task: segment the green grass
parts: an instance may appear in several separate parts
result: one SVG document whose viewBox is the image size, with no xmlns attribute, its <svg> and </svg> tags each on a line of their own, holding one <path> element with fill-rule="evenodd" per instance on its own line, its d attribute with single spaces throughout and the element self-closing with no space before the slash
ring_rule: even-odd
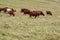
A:
<svg viewBox="0 0 60 40">
<path fill-rule="evenodd" d="M 0 7 L 6 7 L 7 6 L 15 9 L 18 11 L 14 14 L 16 14 L 15 17 L 11 16 L 8 15 L 10 14 L 6 14 L 2 12 L 0 14 L 0 40 L 60 40 L 60 0 L 0 0 Z M 45 16 L 39 16 L 39 19 L 37 16 L 36 20 L 34 17 L 30 18 L 29 19 L 29 15 L 23 15 L 20 11 L 21 8 L 26 8 L 32 10 L 40 10 L 44 12 Z M 46 15 L 45 11 L 47 10 L 50 10 L 52 12 L 53 16 L 50 16 Z"/>
</svg>

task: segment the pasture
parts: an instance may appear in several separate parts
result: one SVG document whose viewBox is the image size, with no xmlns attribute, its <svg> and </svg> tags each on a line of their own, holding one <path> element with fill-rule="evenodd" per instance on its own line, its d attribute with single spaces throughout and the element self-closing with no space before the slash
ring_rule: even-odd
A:
<svg viewBox="0 0 60 40">
<path fill-rule="evenodd" d="M 60 40 L 60 0 L 0 0 L 0 7 L 7 7 L 5 6 L 10 7 L 16 9 L 15 16 L 9 16 L 9 14 L 2 12 L 0 14 L 0 40 Z M 39 19 L 37 16 L 36 20 L 34 17 L 30 18 L 29 19 L 29 15 L 22 15 L 24 14 L 20 12 L 21 7 L 22 8 L 26 8 L 32 10 L 39 10 L 43 11 L 43 12 L 45 15 L 46 16 L 39 16 Z M 52 12 L 53 16 L 47 15 L 46 15 L 46 11 L 49 10 Z"/>
</svg>

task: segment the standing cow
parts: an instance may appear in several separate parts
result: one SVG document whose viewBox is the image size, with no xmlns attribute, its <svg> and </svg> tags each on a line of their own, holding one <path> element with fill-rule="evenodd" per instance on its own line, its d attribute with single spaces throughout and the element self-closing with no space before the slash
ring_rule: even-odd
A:
<svg viewBox="0 0 60 40">
<path fill-rule="evenodd" d="M 22 8 L 21 11 L 22 12 L 25 14 L 27 14 L 31 17 L 32 16 L 36 18 L 37 16 L 41 15 L 45 16 L 43 12 L 41 11 L 31 11 L 25 8 Z"/>
<path fill-rule="evenodd" d="M 38 18 L 40 14 L 41 15 L 45 16 L 43 12 L 41 11 L 32 11 L 29 13 L 30 17 L 33 16 L 36 18 L 38 15 Z"/>
<path fill-rule="evenodd" d="M 2 7 L 4 8 L 0 8 L 0 13 L 2 11 L 6 13 L 6 9 L 9 7 Z"/>
<path fill-rule="evenodd" d="M 17 11 L 12 8 L 7 8 L 6 10 L 9 14 L 11 17 L 12 15 L 14 16 L 16 15 L 13 13 Z"/>
</svg>

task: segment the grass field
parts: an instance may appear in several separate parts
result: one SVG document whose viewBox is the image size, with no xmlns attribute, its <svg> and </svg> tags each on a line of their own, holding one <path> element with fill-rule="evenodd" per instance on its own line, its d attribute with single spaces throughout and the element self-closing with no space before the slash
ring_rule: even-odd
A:
<svg viewBox="0 0 60 40">
<path fill-rule="evenodd" d="M 14 18 L 13 16 L 9 16 L 9 14 L 6 14 L 2 12 L 0 14 L 0 40 L 60 40 L 60 0 L 0 0 L 0 7 L 7 7 L 5 6 L 16 9 L 18 11 L 16 12 Z M 29 19 L 29 15 L 22 15 L 24 14 L 20 12 L 21 7 L 22 8 L 26 8 L 32 10 L 40 10 L 44 12 L 45 16 L 39 16 L 39 19 L 37 16 L 36 20 L 34 17 L 30 18 Z M 50 10 L 52 12 L 53 16 L 46 15 L 45 11 L 47 10 Z"/>
</svg>

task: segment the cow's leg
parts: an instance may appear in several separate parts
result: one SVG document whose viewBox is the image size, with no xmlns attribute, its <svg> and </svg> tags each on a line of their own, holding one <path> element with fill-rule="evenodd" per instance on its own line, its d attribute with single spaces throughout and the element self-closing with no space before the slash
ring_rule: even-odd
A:
<svg viewBox="0 0 60 40">
<path fill-rule="evenodd" d="M 32 15 L 29 15 L 30 19 Z"/>
<path fill-rule="evenodd" d="M 11 16 L 15 16 L 15 14 L 14 13 L 10 13 Z"/>
<path fill-rule="evenodd" d="M 1 9 L 0 12 L 2 11 Z"/>
<path fill-rule="evenodd" d="M 15 16 L 14 12 L 12 15 Z"/>
<path fill-rule="evenodd" d="M 38 17 L 39 19 L 39 14 Z"/>
<path fill-rule="evenodd" d="M 51 14 L 50 14 L 51 16 L 53 15 Z"/>
<path fill-rule="evenodd" d="M 46 16 L 44 14 L 41 15 Z"/>
<path fill-rule="evenodd" d="M 26 13 L 23 14 L 26 15 Z"/>
<path fill-rule="evenodd" d="M 36 15 L 35 18 L 37 17 Z"/>
<path fill-rule="evenodd" d="M 12 16 L 12 13 L 9 12 L 9 15 Z"/>
</svg>

